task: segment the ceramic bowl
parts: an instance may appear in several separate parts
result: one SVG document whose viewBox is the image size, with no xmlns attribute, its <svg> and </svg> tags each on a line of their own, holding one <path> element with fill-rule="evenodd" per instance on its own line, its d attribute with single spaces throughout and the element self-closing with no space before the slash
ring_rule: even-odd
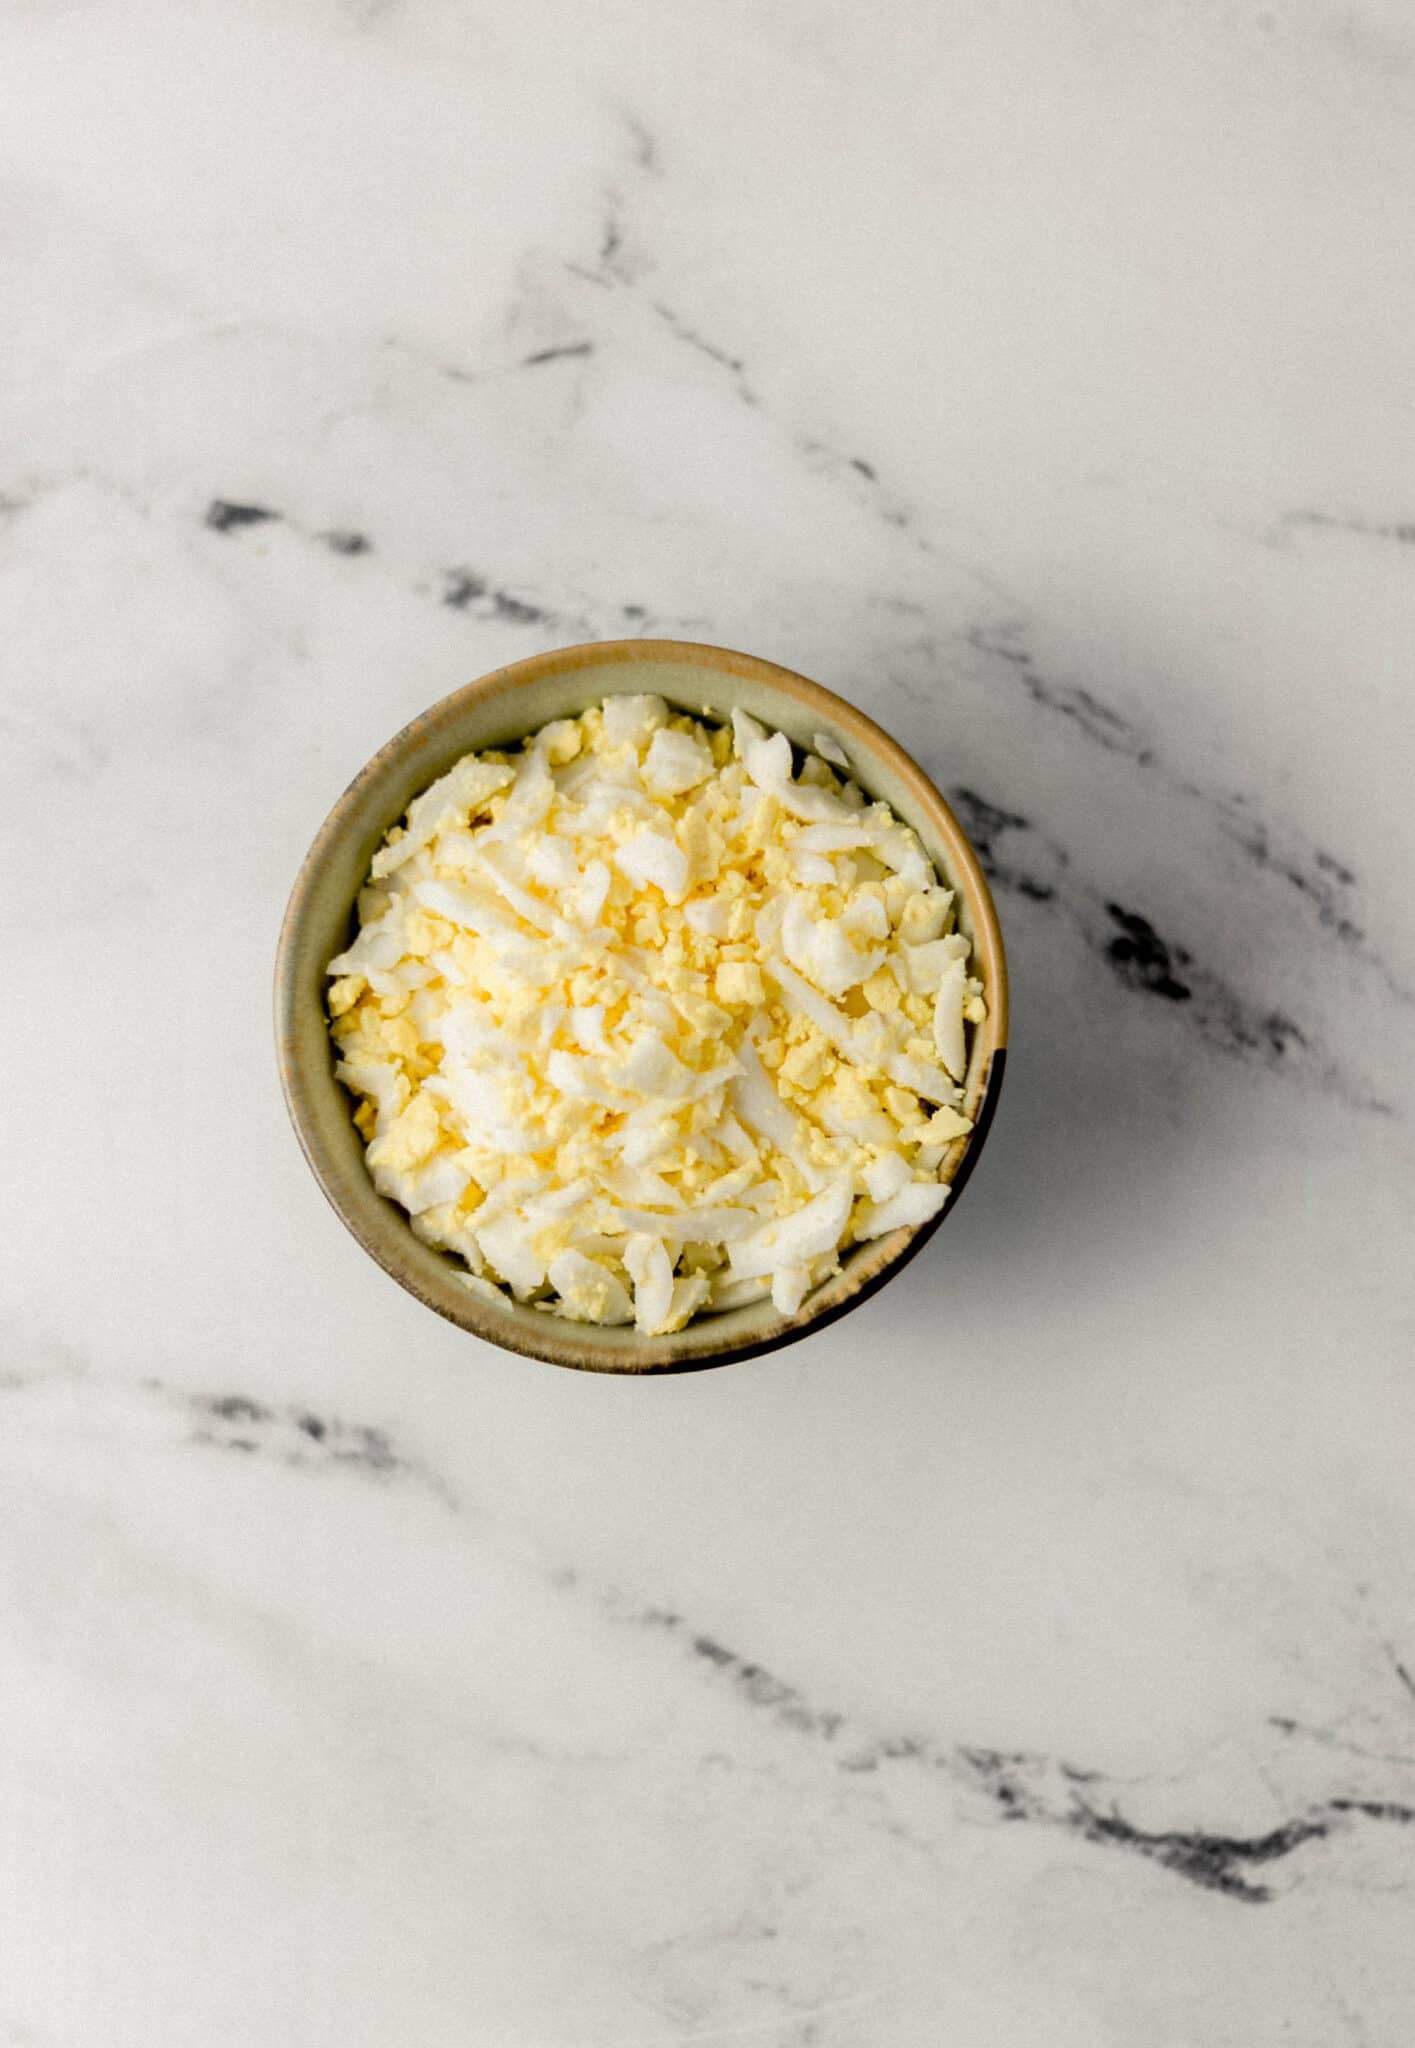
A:
<svg viewBox="0 0 1415 2048">
<path fill-rule="evenodd" d="M 450 1322 L 503 1348 L 555 1364 L 605 1372 L 679 1371 L 726 1364 L 782 1347 L 839 1318 L 890 1279 L 950 1215 L 980 1152 L 997 1104 L 1005 1059 L 1008 1007 L 1003 943 L 992 899 L 975 854 L 947 803 L 908 754 L 857 708 L 815 683 L 766 661 L 712 646 L 670 641 L 633 640 L 579 645 L 531 657 L 456 690 L 397 733 L 350 784 L 319 831 L 295 882 L 280 937 L 274 990 L 278 1059 L 288 1109 L 303 1151 L 327 1199 L 360 1244 L 401 1285 Z M 326 962 L 350 942 L 356 898 L 376 848 L 411 800 L 465 753 L 518 741 L 552 719 L 577 714 L 610 693 L 655 692 L 686 712 L 726 715 L 738 706 L 806 748 L 825 733 L 847 753 L 861 786 L 913 827 L 945 880 L 958 892 L 959 924 L 974 943 L 975 971 L 985 986 L 989 1019 L 974 1033 L 963 1101 L 975 1129 L 951 1147 L 939 1170 L 955 1191 L 936 1219 L 851 1249 L 838 1274 L 818 1287 L 792 1316 L 779 1315 L 770 1300 L 693 1321 L 676 1334 L 648 1338 L 628 1329 L 582 1325 L 525 1305 L 495 1305 L 460 1284 L 452 1260 L 416 1239 L 402 1210 L 375 1191 L 352 1115 L 354 1102 L 337 1081 L 324 1007 Z"/>
</svg>

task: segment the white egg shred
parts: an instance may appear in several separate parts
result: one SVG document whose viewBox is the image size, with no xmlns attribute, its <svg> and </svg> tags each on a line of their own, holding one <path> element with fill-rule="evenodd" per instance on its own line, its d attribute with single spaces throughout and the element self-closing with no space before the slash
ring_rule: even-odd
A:
<svg viewBox="0 0 1415 2048">
<path fill-rule="evenodd" d="M 987 1014 L 953 901 L 913 831 L 859 789 L 840 750 L 801 754 L 740 711 L 726 724 L 676 713 L 656 696 L 616 695 L 577 718 L 550 723 L 515 752 L 468 755 L 414 802 L 374 857 L 353 943 L 328 964 L 331 1029 L 375 1186 L 407 1211 L 419 1238 L 456 1256 L 464 1283 L 500 1303 L 513 1298 L 570 1318 L 669 1333 L 693 1317 L 769 1297 L 790 1316 L 853 1244 L 936 1215 L 948 1193 L 937 1172 L 949 1144 L 972 1129 L 960 1108 L 970 1032 Z"/>
</svg>

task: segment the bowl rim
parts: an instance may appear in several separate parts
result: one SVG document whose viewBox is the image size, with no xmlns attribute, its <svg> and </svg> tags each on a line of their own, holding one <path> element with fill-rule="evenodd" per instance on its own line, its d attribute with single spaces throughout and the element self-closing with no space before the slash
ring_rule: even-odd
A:
<svg viewBox="0 0 1415 2048">
<path fill-rule="evenodd" d="M 529 656 L 475 678 L 438 700 L 401 727 L 353 777 L 326 816 L 299 867 L 283 917 L 275 958 L 274 997 L 277 1062 L 286 1108 L 304 1156 L 325 1198 L 358 1243 L 397 1283 L 446 1320 L 498 1347 L 545 1363 L 619 1376 L 651 1377 L 723 1366 L 781 1349 L 833 1323 L 883 1287 L 914 1258 L 955 1208 L 991 1129 L 1005 1069 L 1008 1031 L 1008 973 L 1001 929 L 987 878 L 962 826 L 941 792 L 905 748 L 856 705 L 811 679 L 766 659 L 709 643 L 644 638 L 581 642 Z M 364 800 L 429 726 L 454 722 L 462 710 L 535 682 L 589 668 L 664 662 L 733 674 L 779 692 L 842 732 L 865 757 L 884 763 L 909 792 L 911 825 L 924 815 L 947 850 L 947 881 L 963 892 L 973 925 L 974 950 L 986 982 L 989 1015 L 972 1055 L 978 1074 L 973 1130 L 952 1145 L 939 1169 L 952 1188 L 949 1200 L 933 1218 L 874 1241 L 787 1317 L 778 1316 L 739 1341 L 708 1342 L 715 1317 L 696 1319 L 672 1335 L 646 1340 L 634 1332 L 621 1353 L 586 1345 L 581 1324 L 515 1303 L 501 1309 L 465 1287 L 436 1293 L 426 1285 L 411 1252 L 427 1254 L 402 1211 L 377 1193 L 368 1177 L 352 1201 L 310 1098 L 324 1084 L 339 1090 L 330 1066 L 320 1075 L 309 1073 L 295 1027 L 306 928 L 316 913 L 319 878 L 329 854 L 357 818 Z"/>
</svg>

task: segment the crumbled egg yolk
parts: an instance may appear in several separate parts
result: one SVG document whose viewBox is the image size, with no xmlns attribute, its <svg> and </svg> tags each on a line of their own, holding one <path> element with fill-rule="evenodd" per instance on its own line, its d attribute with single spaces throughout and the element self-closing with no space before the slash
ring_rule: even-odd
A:
<svg viewBox="0 0 1415 2048">
<path fill-rule="evenodd" d="M 973 1128 L 960 1109 L 969 1033 L 987 1014 L 953 902 L 911 830 L 860 791 L 839 748 L 819 746 L 796 774 L 790 742 L 737 711 L 729 728 L 674 713 L 659 697 L 623 695 L 539 731 L 518 752 L 468 755 L 414 802 L 373 859 L 353 944 L 328 964 L 330 1027 L 376 1186 L 408 1212 L 417 1235 L 463 1260 L 465 1284 L 500 1303 L 510 1296 L 571 1318 L 659 1332 L 768 1294 L 784 1315 L 832 1273 L 847 1246 L 933 1217 L 949 1193 L 937 1170 L 947 1148 Z"/>
</svg>

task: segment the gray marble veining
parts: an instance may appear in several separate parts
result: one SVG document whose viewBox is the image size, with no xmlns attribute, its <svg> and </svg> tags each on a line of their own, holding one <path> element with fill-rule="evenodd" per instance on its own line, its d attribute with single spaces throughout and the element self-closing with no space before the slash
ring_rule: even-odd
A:
<svg viewBox="0 0 1415 2048">
<path fill-rule="evenodd" d="M 1411 650 L 1415 645 L 1408 340 L 1415 299 L 1415 34 L 1400 7 L 923 6 L 510 8 L 448 1 L 0 4 L 0 579 L 9 1051 L 0 1342 L 0 2041 L 21 2048 L 469 2048 L 856 2048 L 1407 2048 L 1415 2025 L 1415 1404 L 1411 1376 Z M 933 1250 L 857 1316 L 782 1357 L 672 1383 L 602 1384 L 483 1351 L 390 1287 L 327 1215 L 284 1124 L 267 1036 L 270 956 L 290 877 L 328 804 L 383 739 L 458 681 L 551 643 L 640 634 L 712 639 L 786 661 L 864 703 L 950 792 L 998 891 L 1016 986 L 1007 1101 L 966 1201 Z"/>
</svg>

